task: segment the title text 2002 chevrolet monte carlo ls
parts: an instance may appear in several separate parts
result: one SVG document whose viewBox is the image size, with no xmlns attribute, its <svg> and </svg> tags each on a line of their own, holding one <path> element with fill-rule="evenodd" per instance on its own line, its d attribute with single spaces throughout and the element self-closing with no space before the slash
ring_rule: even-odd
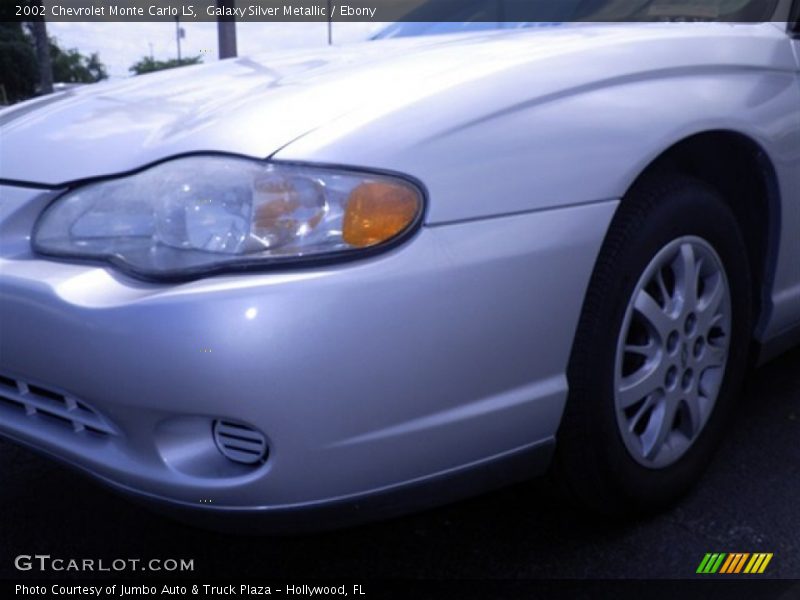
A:
<svg viewBox="0 0 800 600">
<path fill-rule="evenodd" d="M 616 516 L 652 511 L 673 501 L 700 477 L 725 429 L 748 361 L 766 360 L 800 338 L 800 51 L 786 1 L 782 20 L 756 23 L 575 24 L 380 40 L 347 47 L 226 61 L 43 97 L 2 111 L 0 221 L 0 434 L 78 467 L 132 496 L 211 523 L 293 527 L 387 514 L 457 497 L 552 469 L 577 500 Z"/>
</svg>

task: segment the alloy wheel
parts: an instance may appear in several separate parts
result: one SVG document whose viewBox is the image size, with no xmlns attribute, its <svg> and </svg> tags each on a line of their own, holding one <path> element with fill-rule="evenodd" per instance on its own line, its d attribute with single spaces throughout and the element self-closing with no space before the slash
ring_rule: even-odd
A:
<svg viewBox="0 0 800 600">
<path fill-rule="evenodd" d="M 667 467 L 680 459 L 698 438 L 712 414 L 724 377 L 731 341 L 731 300 L 729 283 L 721 260 L 712 246 L 702 238 L 691 236 L 677 239 L 667 245 L 652 259 L 639 280 L 628 303 L 617 345 L 614 387 L 617 422 L 621 436 L 630 455 L 643 466 L 656 469 Z"/>
</svg>

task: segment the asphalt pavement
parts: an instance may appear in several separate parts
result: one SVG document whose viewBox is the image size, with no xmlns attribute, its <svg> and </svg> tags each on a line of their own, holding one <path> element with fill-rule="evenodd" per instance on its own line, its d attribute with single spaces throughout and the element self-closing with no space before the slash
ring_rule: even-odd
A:
<svg viewBox="0 0 800 600">
<path fill-rule="evenodd" d="M 69 558 L 194 558 L 194 576 L 210 577 L 343 578 L 660 578 L 691 577 L 706 552 L 769 552 L 775 554 L 765 576 L 800 579 L 800 353 L 799 349 L 752 373 L 738 414 L 726 442 L 700 485 L 673 510 L 657 517 L 619 527 L 586 518 L 564 504 L 547 480 L 538 480 L 420 514 L 339 531 L 294 537 L 234 537 L 187 527 L 133 505 L 81 475 L 9 443 L 0 442 L 0 577 L 18 577 L 12 560 L 19 554 L 47 554 Z"/>
</svg>

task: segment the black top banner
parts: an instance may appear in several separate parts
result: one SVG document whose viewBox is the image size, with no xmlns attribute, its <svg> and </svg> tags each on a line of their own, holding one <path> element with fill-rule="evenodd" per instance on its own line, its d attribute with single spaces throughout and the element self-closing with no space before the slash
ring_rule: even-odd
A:
<svg viewBox="0 0 800 600">
<path fill-rule="evenodd" d="M 681 22 L 706 21 L 743 22 L 784 21 L 788 19 L 788 7 L 777 0 L 162 0 L 0 0 L 0 21 L 31 21 L 36 20 L 89 22 L 204 21 L 232 19 L 243 22 L 301 22 L 318 21 L 357 22 L 471 22 L 540 23 L 585 21 L 592 22 Z"/>
</svg>

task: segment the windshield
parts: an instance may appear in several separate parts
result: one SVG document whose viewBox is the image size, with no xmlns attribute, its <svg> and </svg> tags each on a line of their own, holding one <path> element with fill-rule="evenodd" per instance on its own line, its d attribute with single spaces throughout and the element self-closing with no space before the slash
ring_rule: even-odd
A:
<svg viewBox="0 0 800 600">
<path fill-rule="evenodd" d="M 768 21 L 774 16 L 777 0 L 421 0 L 402 22 L 393 23 L 378 33 L 375 39 L 477 31 L 491 29 L 509 29 L 540 26 L 552 26 L 572 21 L 617 22 L 700 21 L 751 22 Z"/>
</svg>

